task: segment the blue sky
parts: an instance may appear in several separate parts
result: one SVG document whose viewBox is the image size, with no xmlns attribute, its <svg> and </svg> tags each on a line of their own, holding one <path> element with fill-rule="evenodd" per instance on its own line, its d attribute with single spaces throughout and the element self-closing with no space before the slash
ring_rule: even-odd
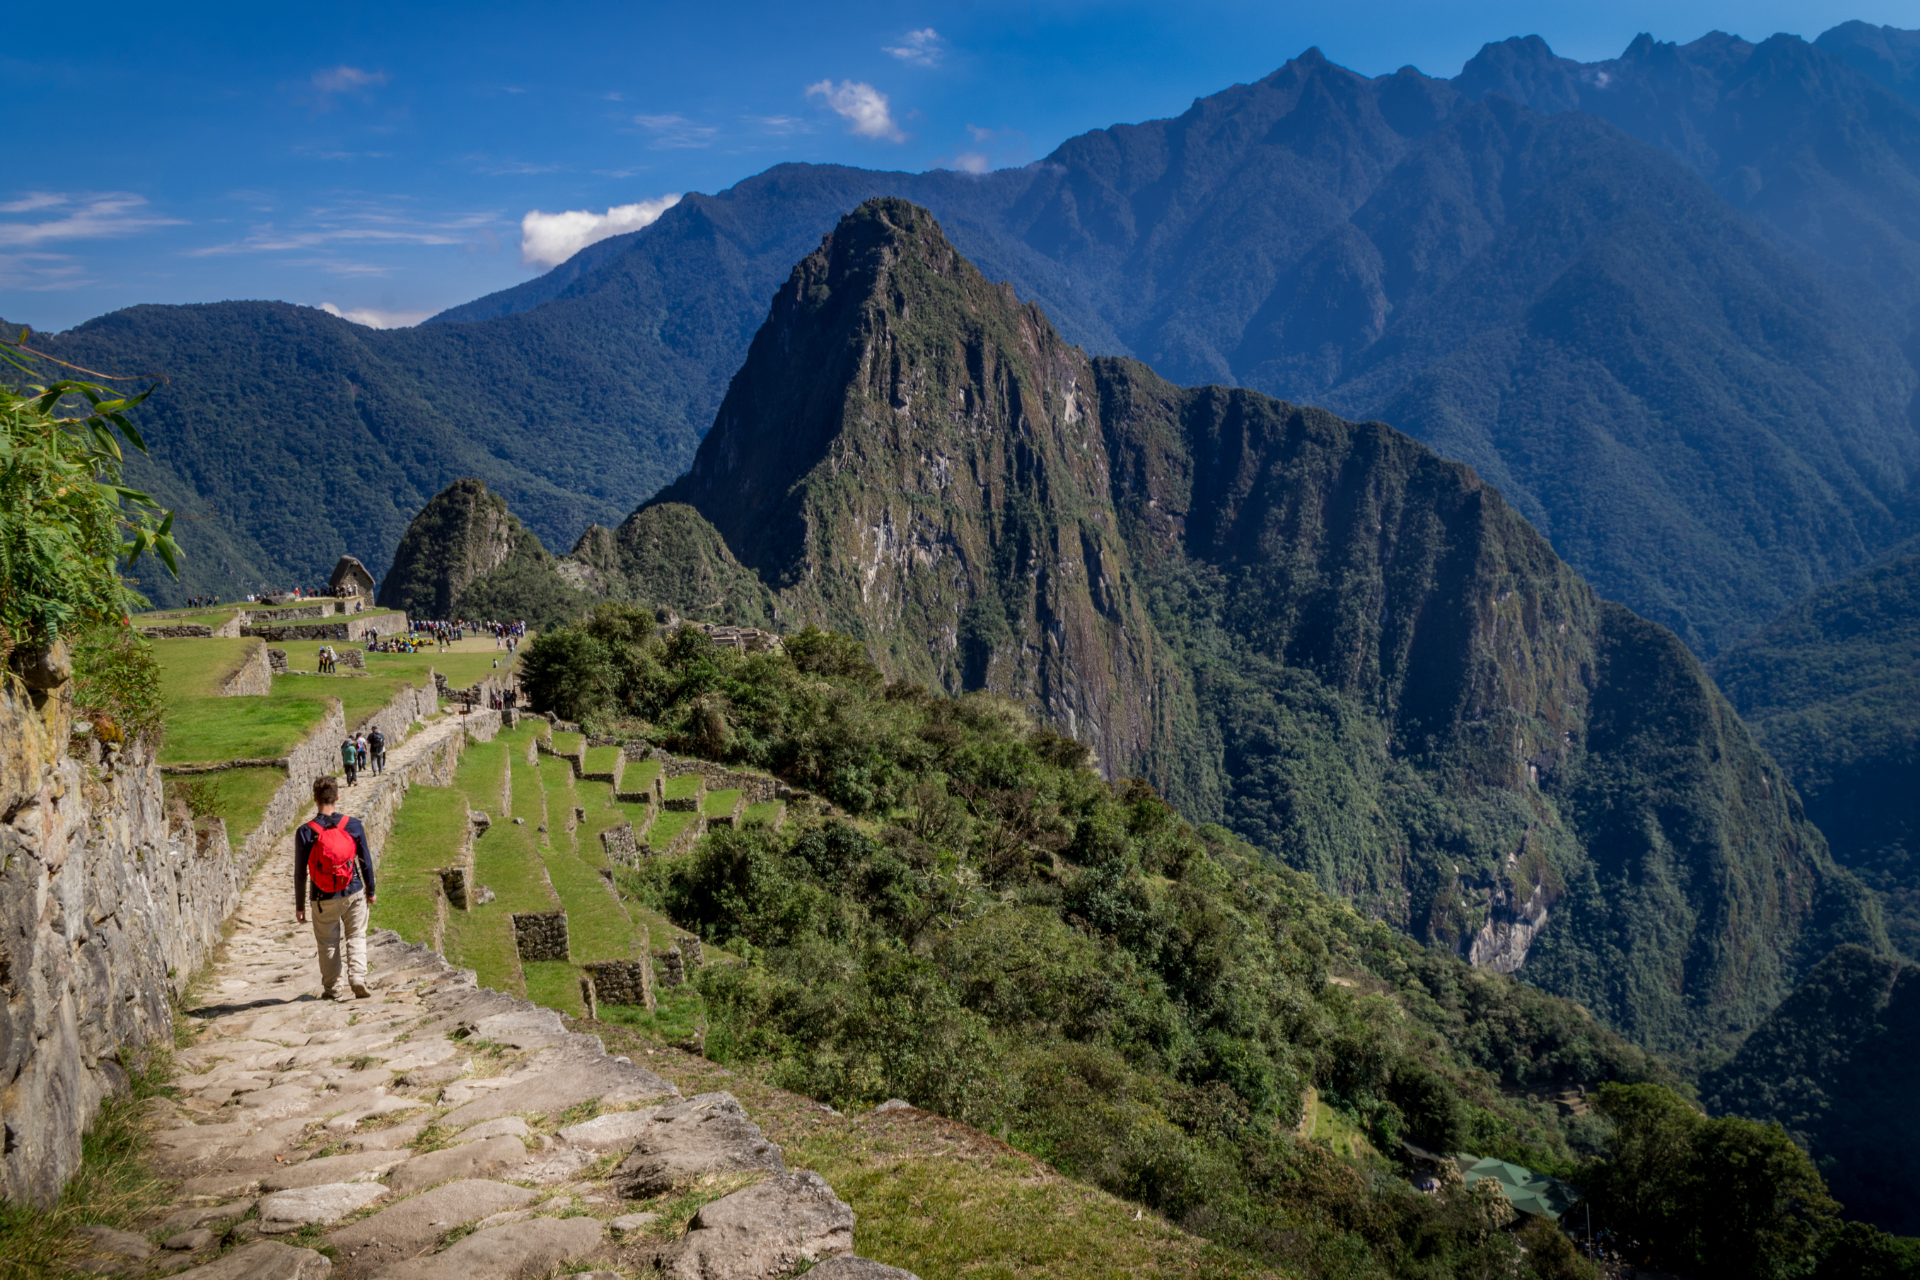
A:
<svg viewBox="0 0 1920 1280">
<path fill-rule="evenodd" d="M 1537 4 L 1380 0 L 1367 4 L 901 2 L 788 4 L 67 4 L 10 11 L 0 67 L 9 156 L 0 184 L 0 317 L 56 330 L 131 303 L 267 298 L 333 308 L 368 323 L 403 323 L 531 277 L 591 237 L 642 224 L 680 192 L 716 191 L 782 160 L 825 161 L 902 170 L 1022 165 L 1086 129 L 1176 114 L 1198 97 L 1264 75 L 1310 46 L 1368 75 L 1410 65 L 1449 76 L 1486 41 L 1537 32 L 1565 57 L 1615 57 L 1640 30 L 1683 43 L 1717 27 L 1757 40 L 1780 30 L 1811 37 L 1846 19 L 1920 27 L 1920 3 L 1684 0 Z"/>
</svg>

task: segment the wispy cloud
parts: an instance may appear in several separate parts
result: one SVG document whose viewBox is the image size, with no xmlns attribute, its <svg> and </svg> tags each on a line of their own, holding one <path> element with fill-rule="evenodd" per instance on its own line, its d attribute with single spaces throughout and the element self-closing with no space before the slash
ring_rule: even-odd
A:
<svg viewBox="0 0 1920 1280">
<path fill-rule="evenodd" d="M 498 221 L 499 213 L 488 211 L 424 218 L 401 204 L 365 198 L 312 209 L 294 223 L 259 223 L 240 239 L 188 250 L 187 256 L 198 257 L 325 248 L 337 245 L 460 245 L 485 236 L 488 225 Z"/>
<path fill-rule="evenodd" d="M 866 82 L 842 81 L 837 86 L 829 79 L 806 87 L 806 97 L 821 97 L 829 108 L 848 122 L 848 132 L 857 136 L 898 143 L 906 142 L 908 136 L 900 129 L 891 116 L 888 97 Z"/>
<path fill-rule="evenodd" d="M 15 200 L 0 205 L 0 214 L 58 214 L 38 221 L 0 221 L 0 247 L 29 247 L 64 240 L 107 238 L 128 235 L 162 226 L 183 225 L 181 221 L 147 212 L 148 201 L 142 196 L 124 192 L 73 194 L 68 193 L 30 192 Z"/>
<path fill-rule="evenodd" d="M 435 314 L 430 311 L 393 311 L 370 308 L 343 309 L 330 302 L 323 302 L 319 309 L 355 324 L 377 329 L 388 329 L 415 326 Z"/>
<path fill-rule="evenodd" d="M 652 115 L 642 114 L 633 117 L 633 122 L 653 135 L 653 146 L 660 148 L 694 148 L 707 146 L 718 131 L 716 127 L 697 123 L 677 114 Z"/>
<path fill-rule="evenodd" d="M 475 154 L 463 158 L 475 166 L 475 172 L 487 176 L 527 176 L 559 171 L 563 167 L 558 164 L 537 164 L 530 162 L 500 159 L 484 154 Z"/>
<path fill-rule="evenodd" d="M 371 100 L 373 89 L 389 82 L 385 71 L 369 71 L 343 64 L 339 66 L 315 71 L 311 77 L 311 86 L 316 92 L 315 104 L 320 111 L 330 110 L 337 97 L 350 96 L 365 101 Z"/>
<path fill-rule="evenodd" d="M 985 152 L 962 152 L 953 157 L 951 167 L 959 171 L 974 174 L 983 174 L 990 171 L 992 164 L 991 158 Z"/>
<path fill-rule="evenodd" d="M 748 123 L 757 126 L 765 132 L 779 136 L 785 136 L 800 133 L 808 133 L 812 131 L 812 124 L 802 118 L 783 115 L 751 116 L 742 118 Z"/>
<path fill-rule="evenodd" d="M 349 278 L 378 278 L 392 275 L 393 266 L 344 260 L 329 257 L 283 259 L 284 265 L 312 267 L 333 275 Z"/>
<path fill-rule="evenodd" d="M 613 236 L 639 230 L 650 225 L 681 198 L 678 192 L 654 199 L 610 208 L 603 214 L 585 210 L 566 211 L 549 214 L 536 210 L 528 212 L 522 219 L 522 260 L 524 265 L 550 267 L 559 264 L 589 245 Z"/>
<path fill-rule="evenodd" d="M 899 45 L 882 46 L 882 50 L 895 58 L 913 65 L 932 67 L 939 63 L 946 51 L 946 43 L 932 27 L 908 32 L 902 39 Z"/>
<path fill-rule="evenodd" d="M 0 288 L 35 292 L 68 290 L 94 283 L 87 275 L 83 264 L 68 255 L 41 253 L 0 254 Z"/>
<path fill-rule="evenodd" d="M 984 174 L 996 168 L 1016 167 L 1026 162 L 1029 156 L 1028 139 L 1024 133 L 1016 129 L 997 130 L 969 124 L 965 127 L 975 146 L 936 162 L 940 166 L 971 174 Z"/>
</svg>

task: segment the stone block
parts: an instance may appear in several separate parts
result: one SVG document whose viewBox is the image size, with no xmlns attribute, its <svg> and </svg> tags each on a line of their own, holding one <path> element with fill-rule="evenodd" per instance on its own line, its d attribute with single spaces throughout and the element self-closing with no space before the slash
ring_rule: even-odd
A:
<svg viewBox="0 0 1920 1280">
<path fill-rule="evenodd" d="M 258 1203 L 260 1230 L 267 1234 L 287 1234 L 309 1225 L 334 1222 L 386 1195 L 388 1189 L 376 1183 L 354 1182 L 325 1184 L 278 1192 L 262 1197 Z"/>
<path fill-rule="evenodd" d="M 566 912 L 514 913 L 512 917 L 517 952 L 521 961 L 566 960 L 570 958 Z"/>
<path fill-rule="evenodd" d="M 585 966 L 593 982 L 598 1003 L 642 1007 L 652 1010 L 656 1007 L 652 960 L 595 962 Z"/>
<path fill-rule="evenodd" d="M 277 1241 L 261 1240 L 246 1245 L 208 1264 L 175 1274 L 174 1280 L 323 1280 L 332 1273 L 332 1261 L 317 1251 L 292 1247 Z"/>
<path fill-rule="evenodd" d="M 443 893 L 450 907 L 455 910 L 465 911 L 470 909 L 471 889 L 471 869 L 463 864 L 440 869 L 438 873 Z"/>
<path fill-rule="evenodd" d="M 285 675 L 289 669 L 287 654 L 285 650 L 270 647 L 265 650 L 272 674 Z"/>
<path fill-rule="evenodd" d="M 803 1260 L 821 1261 L 852 1252 L 853 1212 L 816 1173 L 804 1171 L 783 1174 L 707 1205 L 697 1213 L 672 1254 L 661 1260 L 665 1274 L 687 1280 L 714 1280 L 718 1277 L 757 1277 L 789 1273 Z"/>
<path fill-rule="evenodd" d="M 667 1191 L 677 1184 L 712 1174 L 757 1170 L 786 1171 L 780 1149 L 765 1138 L 730 1093 L 708 1093 L 657 1109 L 650 1124 L 644 1125 L 631 1152 L 612 1175 L 612 1186 L 623 1198 L 644 1200 Z"/>
<path fill-rule="evenodd" d="M 519 1138 L 511 1135 L 502 1135 L 447 1148 L 411 1159 L 395 1168 L 388 1177 L 388 1183 L 396 1192 L 405 1195 L 442 1182 L 457 1179 L 512 1175 L 511 1171 L 526 1162 L 528 1153 Z"/>
</svg>

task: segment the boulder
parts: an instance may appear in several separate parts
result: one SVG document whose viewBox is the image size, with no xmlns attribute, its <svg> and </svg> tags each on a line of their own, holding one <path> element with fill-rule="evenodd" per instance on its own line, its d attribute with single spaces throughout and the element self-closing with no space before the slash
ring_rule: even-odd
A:
<svg viewBox="0 0 1920 1280">
<path fill-rule="evenodd" d="M 213 1232 L 205 1228 L 196 1228 L 167 1237 L 163 1242 L 163 1248 L 173 1251 L 195 1251 L 211 1245 L 216 1238 Z"/>
<path fill-rule="evenodd" d="M 642 1200 L 663 1193 L 676 1184 L 709 1174 L 755 1170 L 786 1171 L 780 1152 L 748 1118 L 738 1102 L 729 1093 L 709 1093 L 659 1108 L 611 1179 L 614 1190 L 624 1198 Z"/>
<path fill-rule="evenodd" d="M 563 1265 L 594 1251 L 602 1241 L 602 1224 L 590 1217 L 541 1218 L 484 1229 L 468 1236 L 436 1256 L 408 1260 L 376 1273 L 375 1280 L 495 1280 L 536 1280 Z"/>
<path fill-rule="evenodd" d="M 518 1136 L 499 1136 L 448 1148 L 413 1158 L 398 1166 L 388 1178 L 389 1185 L 397 1192 L 405 1195 L 448 1180 L 478 1177 L 514 1169 L 526 1162 L 528 1153 Z"/>
<path fill-rule="evenodd" d="M 332 1223 L 386 1195 L 388 1189 L 376 1183 L 356 1182 L 323 1184 L 278 1192 L 262 1197 L 258 1204 L 260 1230 L 266 1234 L 286 1234 L 307 1225 Z"/>
<path fill-rule="evenodd" d="M 330 1275 L 333 1265 L 328 1258 L 314 1250 L 293 1248 L 277 1241 L 260 1240 L 246 1245 L 210 1263 L 174 1274 L 173 1280 L 319 1280 Z"/>
<path fill-rule="evenodd" d="M 855 1214 L 816 1173 L 804 1171 L 782 1174 L 706 1205 L 695 1215 L 685 1236 L 660 1261 L 665 1274 L 687 1280 L 750 1280 L 787 1273 L 803 1260 L 822 1261 L 851 1251 Z"/>
</svg>

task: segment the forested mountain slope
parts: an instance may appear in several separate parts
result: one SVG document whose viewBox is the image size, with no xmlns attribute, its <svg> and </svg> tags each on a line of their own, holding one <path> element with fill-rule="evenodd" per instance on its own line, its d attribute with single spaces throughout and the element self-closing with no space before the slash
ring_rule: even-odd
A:
<svg viewBox="0 0 1920 1280">
<path fill-rule="evenodd" d="M 546 277 L 453 310 L 417 330 L 378 333 L 272 303 L 131 310 L 46 341 L 77 363 L 175 376 L 152 404 L 167 454 L 138 478 L 201 516 L 184 535 L 200 551 L 184 588 L 154 583 L 157 596 L 320 570 L 347 549 L 381 572 L 409 509 L 461 474 L 484 478 L 550 547 L 567 545 L 590 519 L 605 525 L 685 467 L 786 270 L 846 211 L 872 194 L 900 194 L 934 210 L 966 256 L 1046 309 L 1068 339 L 1098 353 L 1139 356 L 1176 381 L 1238 384 L 1394 424 L 1484 474 L 1588 579 L 1709 654 L 1914 531 L 1915 376 L 1904 300 L 1912 270 L 1915 108 L 1840 57 L 1784 37 L 1756 47 L 1713 37 L 1684 49 L 1639 43 L 1609 76 L 1645 62 L 1636 111 L 1614 110 L 1589 91 L 1597 72 L 1555 59 L 1538 41 L 1489 47 L 1457 82 L 1405 71 L 1368 81 L 1309 52 L 1262 80 L 1201 99 L 1179 118 L 1092 132 L 1029 167 L 981 176 L 781 165 L 716 196 L 690 196 L 646 230 L 593 246 Z M 271 490 L 346 471 L 366 479 L 366 498 L 293 516 Z M 1676 99 L 1656 73 L 1676 61 L 1708 87 Z"/>
<path fill-rule="evenodd" d="M 1041 310 L 984 279 L 918 207 L 887 198 L 863 205 L 791 274 L 688 473 L 635 518 L 682 503 L 706 517 L 734 557 L 774 590 L 783 623 L 821 622 L 861 637 L 887 673 L 955 691 L 983 687 L 1038 706 L 1096 751 L 1109 774 L 1145 773 L 1185 814 L 1222 821 L 1379 919 L 1575 998 L 1641 1043 L 1681 1056 L 1736 1042 L 1837 941 L 1884 942 L 1868 895 L 1832 861 L 1776 766 L 1760 752 L 1692 655 L 1670 632 L 1603 601 L 1487 483 L 1397 432 L 1227 388 L 1179 389 L 1133 361 L 1090 358 L 1058 337 Z M 627 590 L 649 600 L 646 574 L 628 572 Z"/>
<path fill-rule="evenodd" d="M 1920 967 L 1849 945 L 1828 956 L 1754 1032 L 1731 1061 L 1702 1080 L 1702 1097 L 1711 1109 L 1779 1122 L 1820 1164 L 1834 1194 L 1852 1215 L 1900 1235 L 1920 1235 L 1920 1209 L 1913 1194 L 1916 1151 L 1920 1151 L 1920 1112 L 1912 1103 L 1920 1093 Z"/>
<path fill-rule="evenodd" d="M 1715 678 L 1766 749 L 1782 764 L 1839 861 L 1887 897 L 1889 937 L 1907 957 L 1920 960 L 1920 799 L 1913 782 L 1920 777 L 1920 554 L 1906 554 L 1815 593 L 1714 663 Z"/>
</svg>

